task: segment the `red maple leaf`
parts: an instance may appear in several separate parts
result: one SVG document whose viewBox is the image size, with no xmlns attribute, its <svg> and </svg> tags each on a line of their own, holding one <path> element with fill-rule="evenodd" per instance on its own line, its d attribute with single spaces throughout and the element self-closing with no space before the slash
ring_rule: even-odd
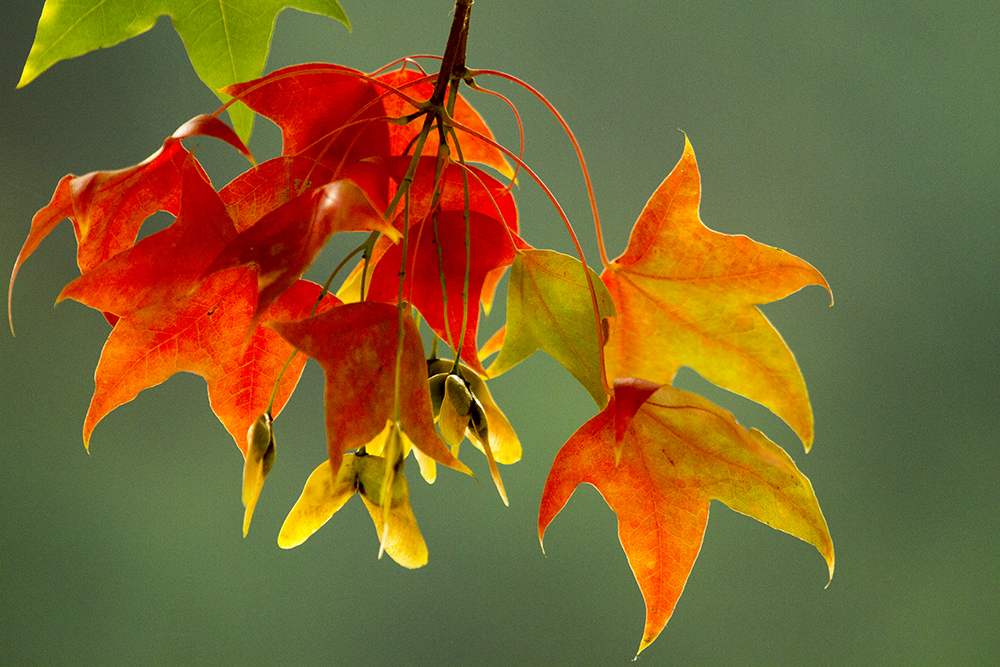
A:
<svg viewBox="0 0 1000 667">
<path fill-rule="evenodd" d="M 424 353 L 419 334 L 411 317 L 403 316 L 403 333 L 402 356 L 397 359 L 399 339 L 399 311 L 390 304 L 366 302 L 340 306 L 321 315 L 296 322 L 270 322 L 270 326 L 291 344 L 319 362 L 326 375 L 326 426 L 329 461 L 334 472 L 339 470 L 344 452 L 364 446 L 384 429 L 387 421 L 398 418 L 403 433 L 421 451 L 442 464 L 470 474 L 469 469 L 452 455 L 434 429 Z M 395 380 L 399 361 L 399 382 Z"/>
<path fill-rule="evenodd" d="M 327 163 L 336 171 L 341 160 L 346 158 L 355 161 L 368 157 L 389 155 L 389 132 L 385 122 L 379 122 L 386 114 L 377 89 L 362 72 L 334 65 L 312 63 L 283 68 L 258 79 L 225 87 L 221 92 L 238 99 L 253 110 L 271 120 L 281 128 L 283 141 L 282 155 L 302 155 Z"/>
<path fill-rule="evenodd" d="M 403 289 L 403 299 L 414 305 L 439 337 L 457 347 L 461 344 L 462 360 L 478 373 L 486 375 L 477 354 L 477 341 L 480 295 L 487 274 L 497 268 L 509 266 L 515 257 L 515 248 L 507 229 L 495 219 L 474 213 L 470 215 L 469 234 L 472 261 L 469 272 L 468 295 L 463 297 L 466 273 L 466 223 L 462 212 L 444 211 L 428 218 L 411 230 Z M 368 299 L 395 304 L 398 297 L 402 249 L 400 244 L 389 248 L 373 270 Z M 462 339 L 463 316 L 465 320 L 465 335 Z"/>
<path fill-rule="evenodd" d="M 207 181 L 194 158 L 189 156 L 184 164 L 181 180 L 181 200 L 177 219 L 167 228 L 145 238 L 95 267 L 67 285 L 59 295 L 58 300 L 72 299 L 99 310 L 123 316 L 157 303 L 174 301 L 187 295 L 197 284 L 207 266 L 229 241 L 236 237 L 236 229 L 217 193 Z"/>
<path fill-rule="evenodd" d="M 82 274 L 87 272 L 134 244 L 142 224 L 152 214 L 161 210 L 177 215 L 180 202 L 182 174 L 191 157 L 179 140 L 193 136 L 213 136 L 229 143 L 249 157 L 250 153 L 229 127 L 213 116 L 200 115 L 182 125 L 172 136 L 167 138 L 160 149 L 141 163 L 125 169 L 107 172 L 92 172 L 80 177 L 68 175 L 61 180 L 49 204 L 34 215 L 29 234 L 16 260 L 9 284 L 8 299 L 8 314 L 12 330 L 11 300 L 14 282 L 20 267 L 34 251 L 42 240 L 63 220 L 69 218 L 73 225 L 78 245 L 77 261 Z M 200 167 L 195 161 L 195 166 L 206 179 Z"/>
</svg>

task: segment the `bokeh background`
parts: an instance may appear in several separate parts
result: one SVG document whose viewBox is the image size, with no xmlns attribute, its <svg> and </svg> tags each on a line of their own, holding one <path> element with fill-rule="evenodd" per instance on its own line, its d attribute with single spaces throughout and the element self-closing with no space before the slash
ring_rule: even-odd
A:
<svg viewBox="0 0 1000 667">
<path fill-rule="evenodd" d="M 784 248 L 812 262 L 830 280 L 837 304 L 816 286 L 763 308 L 795 352 L 810 388 L 818 433 L 810 454 L 773 415 L 682 370 L 676 384 L 705 393 L 785 447 L 814 484 L 837 547 L 837 572 L 827 589 L 824 561 L 811 547 L 714 503 L 704 546 L 671 622 L 639 660 L 645 665 L 724 664 L 995 664 L 1000 661 L 1000 449 L 998 252 L 1000 248 L 1000 8 L 988 1 L 736 3 L 479 0 L 473 8 L 468 64 L 507 71 L 533 83 L 565 114 L 587 155 L 612 257 L 620 253 L 642 205 L 680 157 L 685 131 L 694 145 L 703 178 L 702 218 L 709 227 Z M 71 226 L 66 222 L 22 269 L 13 297 L 17 338 L 0 335 L 0 664 L 70 664 L 603 665 L 629 662 L 641 637 L 644 604 L 617 540 L 614 516 L 592 487 L 582 487 L 548 531 L 543 557 L 534 522 L 545 477 L 558 448 L 595 410 L 591 400 L 554 361 L 539 354 L 490 385 L 525 445 L 524 461 L 503 471 L 512 506 L 504 508 L 492 487 L 444 470 L 433 487 L 411 475 L 412 503 L 431 552 L 430 565 L 413 573 L 377 556 L 377 539 L 360 501 L 352 501 L 306 544 L 286 553 L 274 540 L 308 473 L 324 458 L 321 370 L 312 363 L 277 427 L 278 455 L 246 539 L 241 538 L 240 453 L 208 408 L 202 379 L 184 374 L 144 393 L 99 424 L 87 456 L 80 435 L 107 326 L 99 314 L 72 302 L 51 308 L 59 289 L 76 275 Z M 124 167 L 144 159 L 183 121 L 219 105 L 197 79 L 167 18 L 131 42 L 59 64 L 24 89 L 15 90 L 43 0 L 6 0 L 0 10 L 0 265 L 11 268 L 35 211 L 45 205 L 63 174 Z M 344 1 L 354 32 L 331 20 L 288 10 L 278 20 L 268 70 L 316 59 L 371 70 L 403 55 L 442 52 L 452 12 L 448 0 Z M 558 195 L 596 258 L 585 193 L 570 145 L 538 103 L 510 86 L 495 84 L 516 99 L 526 124 L 526 158 Z M 568 238 L 538 189 L 524 179 L 518 195 L 526 239 L 569 252 Z M 195 149 L 219 187 L 244 167 L 232 152 L 206 139 Z M 512 117 L 491 99 L 471 97 L 505 142 L 517 142 Z M 278 153 L 279 133 L 260 120 L 251 147 L 262 158 Z M 316 264 L 327 272 L 339 258 L 333 247 Z M 502 323 L 502 307 L 482 328 L 490 332 Z M 471 462 L 484 478 L 482 457 Z"/>
</svg>

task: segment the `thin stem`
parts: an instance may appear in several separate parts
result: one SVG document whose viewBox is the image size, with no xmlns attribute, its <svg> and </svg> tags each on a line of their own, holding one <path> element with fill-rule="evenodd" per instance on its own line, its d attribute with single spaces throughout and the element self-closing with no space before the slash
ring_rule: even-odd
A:
<svg viewBox="0 0 1000 667">
<path fill-rule="evenodd" d="M 455 364 L 458 365 L 464 344 L 468 322 L 471 257 L 471 227 L 470 194 L 468 171 L 465 167 L 464 157 L 462 153 L 460 143 L 454 129 L 449 128 L 456 146 L 458 154 L 458 163 L 463 167 L 462 174 L 464 201 L 463 217 L 465 226 L 465 260 L 463 290 L 462 294 L 463 302 L 462 322 L 459 345 L 455 352 Z"/>
<path fill-rule="evenodd" d="M 612 396 L 614 391 L 607 379 L 604 358 L 604 341 L 600 319 L 600 313 L 592 277 L 580 242 L 565 212 L 554 195 L 548 187 L 532 169 L 522 160 L 505 147 L 480 133 L 456 122 L 452 122 L 453 128 L 461 130 L 495 147 L 519 165 L 541 188 L 555 208 L 570 236 L 582 264 L 590 293 L 598 339 L 598 347 L 601 371 L 602 387 L 607 395 Z"/>
<path fill-rule="evenodd" d="M 374 247 L 376 240 L 380 237 L 380 232 L 376 231 L 372 231 L 362 246 L 364 250 L 363 255 L 363 265 L 358 302 L 366 301 L 366 281 Z"/>
<path fill-rule="evenodd" d="M 568 124 L 554 106 L 537 90 L 525 82 L 509 74 L 493 70 L 475 70 L 467 72 L 467 77 L 473 77 L 481 75 L 495 76 L 515 83 L 531 93 L 544 104 L 557 120 L 570 139 L 578 158 L 584 177 L 593 215 L 600 256 L 604 268 L 608 268 L 610 264 L 606 254 L 601 226 L 591 179 L 586 164 L 581 148 Z"/>
<path fill-rule="evenodd" d="M 521 117 L 515 105 L 505 96 L 495 91 L 480 87 L 472 77 L 466 77 L 465 82 L 472 90 L 496 97 L 505 102 L 515 116 L 519 132 L 519 146 L 518 157 L 523 160 L 524 144 L 525 146 L 524 130 Z M 515 170 L 510 183 L 507 187 L 508 191 L 512 190 L 517 180 L 517 171 L 520 165 L 515 165 Z"/>
</svg>

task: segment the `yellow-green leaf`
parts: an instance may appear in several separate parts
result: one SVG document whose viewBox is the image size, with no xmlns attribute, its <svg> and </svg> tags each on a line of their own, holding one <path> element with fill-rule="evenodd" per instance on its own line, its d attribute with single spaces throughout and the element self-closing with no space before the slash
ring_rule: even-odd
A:
<svg viewBox="0 0 1000 667">
<path fill-rule="evenodd" d="M 499 375 L 522 361 L 539 349 L 549 354 L 563 365 L 588 391 L 600 408 L 607 404 L 607 397 L 602 387 L 597 322 L 593 312 L 593 301 L 580 260 L 554 251 L 532 249 L 519 254 L 512 265 L 508 289 L 506 334 L 503 346 L 487 372 L 491 376 Z M 615 316 L 615 307 L 611 295 L 596 273 L 589 269 L 596 292 L 600 320 Z"/>
<path fill-rule="evenodd" d="M 336 0 L 46 0 L 39 22 L 35 38 L 17 87 L 26 85 L 56 62 L 75 57 L 100 48 L 110 47 L 149 30 L 161 15 L 170 15 L 174 27 L 183 40 L 193 66 L 199 76 L 225 103 L 229 98 L 216 92 L 225 86 L 259 77 L 263 71 L 277 15 L 287 7 L 331 17 L 350 27 L 346 15 Z M 252 129 L 253 113 L 238 102 L 228 109 L 234 128 L 242 140 L 248 141 Z"/>
</svg>

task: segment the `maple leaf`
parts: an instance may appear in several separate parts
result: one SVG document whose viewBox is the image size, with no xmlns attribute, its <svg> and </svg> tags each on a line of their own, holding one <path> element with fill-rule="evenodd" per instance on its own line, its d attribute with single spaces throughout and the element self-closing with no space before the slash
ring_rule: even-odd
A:
<svg viewBox="0 0 1000 667">
<path fill-rule="evenodd" d="M 203 178 L 208 179 L 199 165 L 181 143 L 181 139 L 199 135 L 215 137 L 227 142 L 249 158 L 251 154 L 229 127 L 213 116 L 200 115 L 187 122 L 165 140 L 161 148 L 141 163 L 121 170 L 90 173 L 80 177 L 68 175 L 61 180 L 49 204 L 34 215 L 29 233 L 14 265 L 8 290 L 8 316 L 13 330 L 11 303 L 14 283 L 20 267 L 49 233 L 64 219 L 71 219 L 78 244 L 77 261 L 82 274 L 88 272 L 120 252 L 132 247 L 143 222 L 156 211 L 162 210 L 177 215 L 179 211 L 182 177 L 186 166 L 194 166 Z"/>
<path fill-rule="evenodd" d="M 833 543 L 810 483 L 784 451 L 758 431 L 743 429 L 729 413 L 694 394 L 640 380 L 627 379 L 614 381 L 615 395 L 603 411 L 582 426 L 558 452 L 543 491 L 538 520 L 539 540 L 580 483 L 593 484 L 617 516 L 619 537 L 646 603 L 646 620 L 639 653 L 655 640 L 672 613 L 701 547 L 711 499 L 722 501 L 732 509 L 799 538 L 816 547 L 827 562 L 831 579 L 834 567 Z"/>
<path fill-rule="evenodd" d="M 486 375 L 477 356 L 477 340 L 480 296 L 485 278 L 491 270 L 512 264 L 515 256 L 515 249 L 508 231 L 497 219 L 471 212 L 469 225 L 471 254 L 467 298 L 463 298 L 466 274 L 466 224 L 463 214 L 457 211 L 444 211 L 425 220 L 411 229 L 403 288 L 403 298 L 418 310 L 439 337 L 455 347 L 461 347 L 461 359 L 478 373 Z M 402 250 L 401 244 L 389 248 L 373 269 L 368 299 L 394 304 L 398 297 Z M 461 339 L 463 315 L 466 323 L 465 334 Z"/>
<path fill-rule="evenodd" d="M 189 155 L 183 167 L 180 203 L 177 219 L 168 227 L 141 240 L 133 246 L 115 255 L 68 284 L 60 293 L 57 302 L 70 298 L 99 310 L 123 316 L 159 302 L 172 302 L 187 295 L 197 284 L 207 266 L 237 234 L 235 227 L 217 193 L 207 181 L 194 158 Z"/>
<path fill-rule="evenodd" d="M 277 416 L 293 392 L 305 363 L 305 356 L 299 355 L 282 370 L 294 348 L 268 327 L 258 326 L 247 336 L 257 299 L 257 278 L 253 269 L 236 268 L 209 276 L 189 297 L 178 301 L 165 301 L 123 316 L 109 335 L 95 373 L 95 392 L 84 423 L 84 442 L 88 449 L 92 430 L 111 411 L 136 397 L 140 391 L 161 383 L 180 371 L 192 372 L 206 378 L 210 405 L 245 456 L 247 451 L 246 434 L 258 416 L 266 411 L 277 382 L 277 388 L 271 414 Z M 320 296 L 320 286 L 301 280 L 285 293 L 264 315 L 263 321 L 300 319 L 308 316 Z M 335 303 L 334 297 L 327 297 L 319 310 L 323 311 Z"/>
<path fill-rule="evenodd" d="M 497 220 L 509 229 L 511 238 L 521 247 L 528 247 L 517 236 L 520 228 L 516 204 L 509 188 L 485 172 L 473 166 L 463 166 L 454 162 L 448 162 L 436 180 L 436 157 L 420 157 L 412 179 L 409 192 L 409 224 L 416 224 L 426 219 L 433 211 L 432 205 L 439 210 L 461 212 L 468 210 Z M 404 156 L 381 160 L 395 184 L 402 183 L 407 173 L 412 158 Z M 396 215 L 397 225 L 402 226 L 401 216 Z M 465 180 L 468 180 L 468 193 L 465 187 Z"/>
<path fill-rule="evenodd" d="M 780 336 L 756 305 L 776 301 L 810 284 L 830 288 L 821 274 L 806 262 L 782 250 L 761 244 L 743 236 L 731 236 L 709 230 L 699 219 L 700 178 L 691 143 L 685 137 L 685 149 L 679 162 L 649 200 L 632 230 L 627 250 L 606 268 L 601 276 L 617 307 L 617 321 L 605 350 L 608 375 L 613 378 L 637 377 L 663 384 L 670 383 L 680 366 L 688 365 L 714 384 L 763 404 L 784 420 L 800 436 L 808 452 L 813 438 L 813 418 L 804 380 L 792 354 Z"/>
<path fill-rule="evenodd" d="M 476 352 L 480 301 L 491 298 L 498 279 L 514 259 L 516 251 L 531 248 L 518 235 L 518 212 L 508 188 L 477 168 L 448 163 L 435 182 L 435 158 L 423 157 L 419 159 L 410 188 L 409 207 L 395 216 L 394 225 L 399 229 L 409 226 L 410 236 L 402 297 L 414 305 L 437 335 L 451 345 L 458 346 L 461 339 L 462 359 L 479 374 L 485 374 Z M 391 246 L 388 239 L 379 239 L 372 257 L 371 279 L 365 298 L 394 304 L 399 296 L 402 244 Z M 360 298 L 361 263 L 346 280 L 337 295 L 347 300 Z M 402 184 L 410 158 L 391 158 L 383 161 L 395 182 Z M 469 260 L 468 293 L 465 294 L 467 256 Z M 466 324 L 465 337 L 461 337 L 463 318 Z M 466 210 L 469 214 L 468 231 L 465 216 Z"/>
<path fill-rule="evenodd" d="M 398 384 L 396 378 L 399 315 L 396 306 L 383 303 L 365 302 L 344 305 L 317 316 L 296 322 L 270 322 L 270 326 L 291 344 L 320 363 L 326 376 L 325 401 L 327 442 L 330 464 L 333 470 L 339 470 L 344 452 L 364 446 L 385 428 L 386 422 L 395 418 L 397 401 L 399 406 L 399 426 L 403 434 L 421 451 L 440 463 L 469 474 L 470 470 L 453 456 L 434 429 L 423 348 L 416 326 L 410 316 L 403 317 L 403 342 Z"/>
<path fill-rule="evenodd" d="M 321 187 L 337 180 L 332 169 L 307 157 L 292 155 L 278 157 L 268 160 L 241 174 L 221 189 L 219 195 L 238 230 L 243 231 L 283 204 L 313 189 Z M 385 180 L 384 170 L 370 162 L 353 162 L 344 178 L 348 178 L 363 191 L 376 211 L 384 211 L 388 204 L 384 188 L 380 187 Z"/>
<path fill-rule="evenodd" d="M 205 270 L 204 275 L 235 266 L 252 263 L 257 266 L 260 292 L 255 313 L 255 319 L 286 291 L 305 272 L 333 234 L 338 232 L 379 230 L 393 238 L 398 237 L 398 232 L 384 221 L 361 190 L 349 180 L 343 179 L 332 182 L 291 199 L 268 213 L 228 243 Z"/>
<path fill-rule="evenodd" d="M 225 102 L 230 98 L 217 92 L 225 86 L 260 76 L 265 64 L 277 16 L 285 8 L 293 8 L 334 18 L 350 28 L 346 15 L 336 0 L 231 0 L 208 2 L 200 0 L 46 0 L 38 25 L 36 35 L 18 85 L 23 87 L 58 61 L 75 57 L 96 49 L 112 46 L 149 30 L 160 16 L 168 15 L 184 44 L 194 68 L 203 82 Z M 251 136 L 253 113 L 238 103 L 228 110 L 236 132 L 245 142 Z"/>
<path fill-rule="evenodd" d="M 362 72 L 350 68 L 320 63 L 309 63 L 280 69 L 263 77 L 227 86 L 222 92 L 238 99 L 249 108 L 274 122 L 282 131 L 282 154 L 307 156 L 324 163 L 338 173 L 342 159 L 348 157 L 356 161 L 368 157 L 389 155 L 389 131 L 386 123 L 376 121 L 385 117 L 385 111 L 376 88 Z"/>
<path fill-rule="evenodd" d="M 589 287 L 579 260 L 553 251 L 532 249 L 519 253 L 512 266 L 507 295 L 507 320 L 502 348 L 486 373 L 492 378 L 508 370 L 540 349 L 554 357 L 585 387 L 600 408 L 606 404 L 607 398 L 601 381 L 599 339 Z M 590 268 L 597 296 L 601 322 L 615 315 L 615 307 L 610 294 Z"/>
</svg>

